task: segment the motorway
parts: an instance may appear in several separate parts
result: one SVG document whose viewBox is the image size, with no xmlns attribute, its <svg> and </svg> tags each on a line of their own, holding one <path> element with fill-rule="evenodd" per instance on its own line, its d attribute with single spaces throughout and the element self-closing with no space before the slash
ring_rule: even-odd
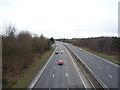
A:
<svg viewBox="0 0 120 90">
<path fill-rule="evenodd" d="M 88 52 L 83 50 L 79 50 L 81 49 L 71 44 L 66 43 L 62 43 L 65 45 L 75 53 L 82 61 L 83 62 L 87 65 L 85 66 L 89 66 L 88 67 L 94 74 L 95 75 L 96 75 L 99 80 L 100 81 L 101 81 L 104 86 L 108 88 L 120 88 L 120 85 L 117 84 L 120 84 L 119 80 L 118 76 L 119 78 L 119 74 L 120 70 L 118 70 L 118 68 L 120 69 L 120 67 L 117 65 L 113 63 L 111 63 L 111 62 L 99 57 Z"/>
<path fill-rule="evenodd" d="M 58 52 L 58 54 L 54 54 L 51 59 L 50 61 L 40 76 L 36 82 L 33 86 L 33 88 L 85 88 L 85 85 L 81 77 L 79 72 L 78 71 L 73 59 L 72 58 L 68 52 L 65 46 L 59 42 L 56 44 L 58 44 L 56 49 Z M 62 59 L 64 63 L 63 65 L 59 65 L 57 64 L 58 60 L 61 60 Z M 65 52 L 61 53 L 62 49 Z"/>
</svg>

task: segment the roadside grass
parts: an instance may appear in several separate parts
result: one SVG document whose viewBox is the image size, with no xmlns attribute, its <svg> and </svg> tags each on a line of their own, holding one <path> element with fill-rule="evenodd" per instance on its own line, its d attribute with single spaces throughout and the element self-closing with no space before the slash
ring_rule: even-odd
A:
<svg viewBox="0 0 120 90">
<path fill-rule="evenodd" d="M 81 47 L 80 48 L 82 49 L 89 52 L 94 54 L 105 59 L 117 64 L 120 65 L 120 58 L 118 58 L 118 55 L 108 55 L 104 53 L 99 53 L 95 51 L 90 50 L 89 48 Z"/>
<path fill-rule="evenodd" d="M 24 73 L 20 73 L 22 74 L 12 79 L 11 83 L 14 83 L 16 81 L 18 82 L 16 83 L 11 87 L 14 88 L 27 88 L 31 82 L 35 77 L 37 74 L 41 69 L 50 57 L 53 52 L 55 49 L 55 47 L 52 47 L 52 48 L 43 54 L 41 58 L 35 60 L 27 69 L 22 72 Z"/>
</svg>

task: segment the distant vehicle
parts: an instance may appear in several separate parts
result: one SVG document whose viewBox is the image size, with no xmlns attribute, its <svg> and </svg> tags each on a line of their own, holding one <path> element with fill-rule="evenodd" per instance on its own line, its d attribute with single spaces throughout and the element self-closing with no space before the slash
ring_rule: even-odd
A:
<svg viewBox="0 0 120 90">
<path fill-rule="evenodd" d="M 61 60 L 59 60 L 58 63 L 58 65 L 63 65 L 63 61 Z"/>
<path fill-rule="evenodd" d="M 78 49 L 81 51 L 82 51 L 82 49 Z"/>
<path fill-rule="evenodd" d="M 64 51 L 61 51 L 62 54 Z"/>
<path fill-rule="evenodd" d="M 58 51 L 55 51 L 55 54 L 58 54 Z"/>
</svg>

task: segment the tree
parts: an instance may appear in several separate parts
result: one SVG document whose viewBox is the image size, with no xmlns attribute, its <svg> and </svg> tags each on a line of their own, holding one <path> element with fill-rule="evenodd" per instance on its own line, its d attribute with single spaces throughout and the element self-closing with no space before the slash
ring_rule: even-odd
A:
<svg viewBox="0 0 120 90">
<path fill-rule="evenodd" d="M 55 42 L 53 37 L 51 37 L 50 40 L 52 44 Z"/>
</svg>

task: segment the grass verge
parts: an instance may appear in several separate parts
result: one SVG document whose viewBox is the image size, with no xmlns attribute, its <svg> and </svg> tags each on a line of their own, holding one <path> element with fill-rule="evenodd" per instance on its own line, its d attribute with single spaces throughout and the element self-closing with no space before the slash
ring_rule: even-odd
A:
<svg viewBox="0 0 120 90">
<path fill-rule="evenodd" d="M 80 47 L 82 49 L 89 52 L 94 54 L 105 59 L 117 64 L 120 65 L 120 58 L 118 58 L 118 55 L 108 55 L 104 53 L 99 53 L 95 51 L 93 51 L 88 48 Z"/>
<path fill-rule="evenodd" d="M 55 47 L 52 47 L 52 48 L 45 53 L 44 53 L 40 59 L 36 59 L 29 67 L 28 69 L 24 70 L 24 72 L 20 75 L 16 77 L 13 79 L 12 78 L 13 82 L 12 80 L 13 83 L 15 80 L 18 80 L 16 84 L 15 85 L 14 84 L 12 88 L 27 88 L 31 82 L 37 74 L 47 61 L 48 60 L 55 49 Z"/>
</svg>

